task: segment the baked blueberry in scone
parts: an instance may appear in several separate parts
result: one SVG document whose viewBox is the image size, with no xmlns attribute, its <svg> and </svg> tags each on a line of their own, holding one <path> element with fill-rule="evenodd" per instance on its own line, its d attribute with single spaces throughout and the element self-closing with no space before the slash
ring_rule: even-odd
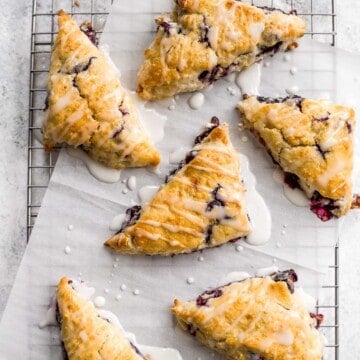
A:
<svg viewBox="0 0 360 360">
<path fill-rule="evenodd" d="M 321 336 L 317 329 L 322 319 L 322 315 L 317 315 L 308 312 L 304 300 L 294 288 L 293 284 L 297 279 L 296 273 L 292 270 L 274 273 L 270 276 L 249 278 L 245 280 L 228 284 L 215 289 L 206 291 L 194 300 L 183 302 L 175 299 L 172 310 L 182 328 L 194 336 L 203 344 L 224 355 L 226 359 L 243 360 L 322 360 L 323 346 Z"/>
<path fill-rule="evenodd" d="M 52 52 L 50 70 L 48 81 L 48 97 L 46 103 L 47 109 L 43 129 L 43 141 L 45 149 L 50 150 L 56 145 L 64 143 L 76 147 L 80 147 L 84 150 L 94 159 L 109 167 L 120 169 L 126 167 L 156 166 L 160 160 L 158 151 L 153 147 L 140 122 L 136 108 L 128 94 L 119 81 L 118 73 L 107 54 L 97 47 L 95 33 L 90 24 L 85 24 L 80 28 L 68 14 L 61 10 L 58 14 L 59 31 Z"/>
<path fill-rule="evenodd" d="M 60 280 L 57 289 L 57 302 L 58 306 L 57 318 L 61 331 L 61 337 L 66 355 L 69 360 L 102 359 L 107 360 L 137 360 L 146 359 L 146 357 L 140 353 L 136 346 L 127 339 L 122 329 L 98 312 L 98 311 L 91 302 L 81 296 L 72 286 L 73 281 L 65 277 Z"/>
<path fill-rule="evenodd" d="M 295 11 L 288 14 L 276 9 L 255 7 L 237 0 L 177 0 L 174 11 L 169 14 L 163 14 L 156 19 L 157 29 L 156 37 L 150 46 L 145 52 L 145 59 L 138 74 L 138 85 L 137 92 L 142 99 L 151 100 L 165 98 L 181 92 L 189 92 L 202 89 L 216 80 L 232 72 L 241 70 L 262 59 L 279 51 L 290 50 L 297 46 L 296 40 L 304 34 L 305 28 L 305 22 L 295 15 Z"/>
<path fill-rule="evenodd" d="M 353 198 L 351 177 L 353 166 L 353 131 L 355 123 L 355 114 L 353 109 L 345 106 L 334 104 L 327 100 L 316 100 L 306 99 L 299 96 L 292 96 L 284 98 L 268 98 L 252 96 L 246 97 L 238 105 L 244 124 L 259 140 L 265 147 L 275 162 L 280 166 L 284 173 L 284 181 L 292 188 L 301 188 L 309 198 L 310 209 L 322 220 L 326 221 L 334 217 L 339 217 L 346 214 L 351 207 Z"/>
<path fill-rule="evenodd" d="M 240 178 L 238 157 L 230 141 L 227 124 L 219 124 L 219 120 L 214 117 L 211 126 L 202 134 L 196 138 L 195 145 L 178 167 L 169 174 L 165 183 L 154 196 L 148 205 L 142 207 L 136 206 L 127 210 L 127 218 L 119 232 L 106 241 L 106 245 L 122 253 L 156 255 L 170 255 L 182 253 L 187 253 L 206 248 L 215 247 L 230 241 L 234 241 L 249 234 L 251 229 L 246 210 L 244 198 L 245 189 Z"/>
</svg>

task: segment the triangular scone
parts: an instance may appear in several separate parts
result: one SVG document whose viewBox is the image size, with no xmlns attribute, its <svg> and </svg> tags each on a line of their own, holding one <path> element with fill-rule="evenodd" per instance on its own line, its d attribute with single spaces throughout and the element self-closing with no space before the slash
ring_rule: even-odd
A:
<svg viewBox="0 0 360 360">
<path fill-rule="evenodd" d="M 59 30 L 52 52 L 49 78 L 46 116 L 43 129 L 43 140 L 45 149 L 50 150 L 57 144 L 65 143 L 75 147 L 81 147 L 94 159 L 112 168 L 154 166 L 159 163 L 159 154 L 153 146 L 145 132 L 139 119 L 137 111 L 131 99 L 119 81 L 119 74 L 106 53 L 96 47 L 90 39 L 94 37 L 94 32 L 90 31 L 90 38 L 85 33 L 68 14 L 61 10 L 58 14 Z"/>
<path fill-rule="evenodd" d="M 139 353 L 137 348 L 127 339 L 121 329 L 100 316 L 93 304 L 75 291 L 71 285 L 73 282 L 65 277 L 60 280 L 57 290 L 58 318 L 61 329 L 61 338 L 69 360 L 99 359 L 110 360 L 139 360 L 146 358 Z"/>
<path fill-rule="evenodd" d="M 250 129 L 264 145 L 272 157 L 275 163 L 279 164 L 285 174 L 285 182 L 292 188 L 301 188 L 309 197 L 311 210 L 323 221 L 328 220 L 334 216 L 338 217 L 347 213 L 351 207 L 352 199 L 352 183 L 351 179 L 353 166 L 353 128 L 355 124 L 354 110 L 348 107 L 333 104 L 327 100 L 314 100 L 306 99 L 296 96 L 274 99 L 254 96 L 246 97 L 237 105 L 239 109 L 246 128 Z"/>
<path fill-rule="evenodd" d="M 237 0 L 177 0 L 175 10 L 170 14 L 163 14 L 156 19 L 157 29 L 156 37 L 150 46 L 145 52 L 145 60 L 138 74 L 138 87 L 137 91 L 140 97 L 149 100 L 161 99 L 178 93 L 199 90 L 231 72 L 239 71 L 262 59 L 279 51 L 288 50 L 297 46 L 296 40 L 303 35 L 306 27 L 305 22 L 292 12 L 288 14 L 275 9 L 255 7 Z"/>
<path fill-rule="evenodd" d="M 169 255 L 181 253 L 187 253 L 206 248 L 218 246 L 227 242 L 238 239 L 247 235 L 251 229 L 244 202 L 245 189 L 240 178 L 238 157 L 229 139 L 228 128 L 226 124 L 219 125 L 218 119 L 213 118 L 213 126 L 197 138 L 194 147 L 177 169 L 171 173 L 166 182 L 154 196 L 150 203 L 143 208 L 136 206 L 127 211 L 128 218 L 123 225 L 122 230 L 106 241 L 106 245 L 122 253 L 156 255 Z"/>
<path fill-rule="evenodd" d="M 293 283 L 296 279 L 296 273 L 292 270 L 287 271 L 274 273 L 270 276 L 249 278 L 240 282 L 234 282 L 215 289 L 206 291 L 195 300 L 184 302 L 175 300 L 172 310 L 178 320 L 181 327 L 207 346 L 225 355 L 225 359 L 240 360 L 267 360 L 318 360 L 322 359 L 323 346 L 320 334 L 316 328 L 321 324 L 322 315 L 309 313 L 303 299 L 298 291 L 294 292 Z"/>
</svg>

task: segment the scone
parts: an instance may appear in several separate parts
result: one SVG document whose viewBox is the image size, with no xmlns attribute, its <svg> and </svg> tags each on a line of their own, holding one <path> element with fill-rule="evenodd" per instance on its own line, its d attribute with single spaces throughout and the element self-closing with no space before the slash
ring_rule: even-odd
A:
<svg viewBox="0 0 360 360">
<path fill-rule="evenodd" d="M 169 14 L 163 14 L 156 19 L 157 29 L 156 37 L 150 46 L 145 52 L 145 59 L 138 74 L 138 86 L 137 91 L 140 97 L 147 100 L 154 100 L 168 97 L 183 92 L 189 92 L 202 89 L 216 80 L 232 72 L 241 70 L 266 57 L 280 51 L 289 50 L 297 46 L 296 40 L 304 34 L 306 25 L 304 21 L 295 15 L 295 11 L 288 14 L 275 9 L 257 7 L 235 0 L 177 0 L 174 11 Z"/>
<path fill-rule="evenodd" d="M 45 149 L 50 150 L 57 144 L 65 144 L 83 149 L 94 159 L 109 167 L 120 169 L 126 167 L 156 166 L 160 159 L 158 151 L 153 146 L 143 128 L 138 116 L 137 110 L 131 99 L 119 80 L 117 71 L 107 54 L 98 48 L 91 40 L 96 39 L 93 31 L 89 25 L 82 31 L 73 19 L 61 9 L 58 14 L 59 30 L 52 52 L 50 70 L 48 81 L 48 97 L 46 102 L 47 106 L 43 129 L 43 141 Z"/>
<path fill-rule="evenodd" d="M 353 130 L 355 123 L 355 114 L 352 108 L 333 104 L 327 100 L 312 100 L 294 96 L 283 98 L 268 98 L 252 96 L 246 97 L 238 105 L 245 127 L 251 131 L 267 149 L 274 162 L 278 164 L 285 173 L 284 180 L 290 187 L 302 189 L 309 198 L 310 208 L 321 220 L 326 221 L 333 217 L 340 217 L 348 212 L 352 204 L 352 182 L 351 178 L 353 166 Z"/>
<path fill-rule="evenodd" d="M 166 182 L 145 207 L 136 206 L 127 210 L 127 218 L 119 232 L 106 241 L 106 245 L 122 253 L 156 255 L 170 255 L 190 252 L 206 248 L 218 246 L 230 241 L 234 241 L 249 234 L 251 228 L 247 214 L 244 199 L 245 189 L 240 178 L 238 157 L 229 139 L 228 128 L 226 124 L 220 125 L 218 119 L 214 117 L 210 128 L 196 138 L 195 145 L 178 167 L 167 178 Z"/>
<path fill-rule="evenodd" d="M 137 360 L 146 359 L 132 343 L 126 338 L 124 333 L 121 328 L 114 324 L 100 312 L 97 310 L 91 302 L 84 298 L 72 287 L 73 281 L 65 277 L 60 280 L 57 288 L 58 320 L 61 330 L 61 337 L 68 360 L 100 359 L 107 360 Z"/>
<path fill-rule="evenodd" d="M 241 360 L 322 360 L 323 347 L 321 336 L 317 329 L 322 320 L 322 315 L 309 313 L 303 299 L 293 286 L 293 282 L 297 280 L 297 276 L 293 270 L 274 273 L 270 276 L 249 278 L 239 282 L 234 282 L 218 288 L 206 291 L 195 300 L 183 302 L 176 299 L 172 310 L 182 328 L 187 331 L 203 344 L 224 355 L 226 359 Z"/>
</svg>

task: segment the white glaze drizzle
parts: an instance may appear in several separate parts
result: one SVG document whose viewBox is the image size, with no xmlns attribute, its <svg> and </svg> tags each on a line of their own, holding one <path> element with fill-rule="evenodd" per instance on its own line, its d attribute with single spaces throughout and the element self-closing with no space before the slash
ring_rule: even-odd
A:
<svg viewBox="0 0 360 360">
<path fill-rule="evenodd" d="M 135 95 L 133 95 L 133 100 L 139 112 L 140 118 L 145 129 L 153 143 L 157 143 L 161 141 L 164 137 L 164 130 L 167 119 L 167 117 L 158 113 L 153 109 L 149 109 L 145 106 L 147 102 L 142 101 Z"/>
<path fill-rule="evenodd" d="M 120 178 L 121 170 L 112 169 L 105 166 L 99 163 L 92 159 L 83 151 L 79 149 L 67 148 L 67 153 L 71 156 L 79 159 L 83 161 L 87 168 L 90 174 L 94 176 L 97 180 L 108 183 L 113 183 L 118 182 Z"/>
<path fill-rule="evenodd" d="M 106 302 L 106 299 L 102 296 L 98 296 L 94 298 L 93 302 L 96 307 L 101 307 L 105 306 Z"/>
<path fill-rule="evenodd" d="M 115 216 L 114 217 L 111 221 L 109 225 L 109 229 L 112 231 L 119 231 L 121 228 L 124 221 L 126 217 L 126 215 L 124 214 L 119 214 Z"/>
<path fill-rule="evenodd" d="M 241 171 L 243 180 L 247 190 L 245 194 L 246 202 L 253 230 L 246 238 L 246 242 L 252 245 L 260 245 L 266 243 L 270 239 L 271 233 L 271 216 L 268 208 L 263 198 L 257 191 L 255 187 L 256 185 L 256 181 L 254 176 L 250 171 L 248 158 L 242 154 L 240 155 Z"/>
<path fill-rule="evenodd" d="M 288 88 L 285 90 L 288 95 L 296 95 L 299 91 L 299 87 L 297 85 L 293 85 L 295 86 L 292 86 Z"/>
<path fill-rule="evenodd" d="M 158 192 L 160 187 L 158 186 L 153 186 L 149 185 L 143 187 L 138 190 L 138 197 L 140 201 L 141 206 L 144 206 L 150 202 L 154 195 Z"/>
<path fill-rule="evenodd" d="M 296 206 L 301 207 L 305 207 L 309 206 L 309 200 L 306 195 L 303 191 L 297 188 L 291 189 L 288 185 L 284 183 L 283 186 L 283 193 L 287 200 Z"/>
<path fill-rule="evenodd" d="M 127 187 L 132 191 L 136 189 L 137 184 L 137 180 L 135 176 L 130 176 L 127 181 Z"/>
<path fill-rule="evenodd" d="M 255 275 L 258 277 L 265 277 L 273 274 L 279 271 L 279 268 L 275 266 L 271 266 L 269 267 L 261 268 L 256 271 Z"/>
<path fill-rule="evenodd" d="M 183 232 L 194 236 L 201 237 L 203 236 L 203 233 L 195 230 L 191 228 L 183 226 L 170 224 L 170 223 L 159 222 L 151 220 L 139 220 L 138 222 L 143 224 L 147 224 L 156 227 L 162 227 L 172 233 L 174 233 Z"/>
<path fill-rule="evenodd" d="M 43 328 L 47 326 L 53 326 L 57 325 L 56 314 L 56 307 L 57 301 L 56 294 L 54 294 L 51 300 L 50 304 L 46 313 L 44 317 L 40 322 L 38 326 L 42 329 Z"/>
<path fill-rule="evenodd" d="M 224 285 L 235 282 L 239 282 L 251 277 L 249 273 L 240 271 L 234 271 L 236 272 L 231 272 L 225 276 L 219 281 L 219 285 Z"/>
<path fill-rule="evenodd" d="M 259 93 L 259 88 L 261 77 L 261 72 L 262 66 L 261 62 L 257 63 L 256 63 L 245 69 L 239 73 L 236 80 L 236 84 L 238 85 L 241 90 L 242 94 L 253 95 L 258 95 Z"/>
<path fill-rule="evenodd" d="M 169 163 L 172 164 L 177 164 L 181 162 L 186 156 L 186 155 L 189 151 L 190 150 L 182 147 L 179 148 L 169 154 Z"/>
</svg>

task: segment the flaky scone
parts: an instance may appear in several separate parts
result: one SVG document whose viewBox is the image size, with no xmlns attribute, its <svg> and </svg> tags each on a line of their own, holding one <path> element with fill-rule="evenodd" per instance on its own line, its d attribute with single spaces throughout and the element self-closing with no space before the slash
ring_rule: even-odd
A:
<svg viewBox="0 0 360 360">
<path fill-rule="evenodd" d="M 300 188 L 306 193 L 310 200 L 310 208 L 321 220 L 326 221 L 334 216 L 338 217 L 347 213 L 351 207 L 353 194 L 352 192 L 353 146 L 353 128 L 355 124 L 355 115 L 354 110 L 348 107 L 333 104 L 327 100 L 314 100 L 306 99 L 296 96 L 275 99 L 252 96 L 246 98 L 237 105 L 245 125 L 265 146 L 275 163 L 279 164 L 285 174 L 284 180 L 291 188 Z"/>
<path fill-rule="evenodd" d="M 45 149 L 50 150 L 57 144 L 65 143 L 75 147 L 80 147 L 84 150 L 94 159 L 110 167 L 119 169 L 125 167 L 156 166 L 159 162 L 159 154 L 151 143 L 140 122 L 136 108 L 126 91 L 122 86 L 119 80 L 117 71 L 108 56 L 91 41 L 95 39 L 95 32 L 88 27 L 82 31 L 73 19 L 61 9 L 58 14 L 59 31 L 52 51 L 50 71 L 48 81 L 48 90 L 47 107 L 43 130 L 43 141 Z"/>
<path fill-rule="evenodd" d="M 156 19 L 157 29 L 156 37 L 150 46 L 145 52 L 145 60 L 138 74 L 138 95 L 144 99 L 151 100 L 165 98 L 181 92 L 189 92 L 202 89 L 221 77 L 235 71 L 239 71 L 262 59 L 279 51 L 292 49 L 297 46 L 296 40 L 304 34 L 306 23 L 292 12 L 288 14 L 278 10 L 264 7 L 260 8 L 234 0 L 177 0 L 175 10 L 170 14 L 163 14 Z"/>
<path fill-rule="evenodd" d="M 182 328 L 187 331 L 205 345 L 225 355 L 225 359 L 240 360 L 316 360 L 322 359 L 323 346 L 321 336 L 317 329 L 322 319 L 322 315 L 318 315 L 308 312 L 304 301 L 293 287 L 293 282 L 297 280 L 297 276 L 293 270 L 274 273 L 270 276 L 250 278 L 239 282 L 234 282 L 215 289 L 206 291 L 195 300 L 184 302 L 175 300 L 172 310 Z"/>
<path fill-rule="evenodd" d="M 115 360 L 140 360 L 145 358 L 138 350 L 125 336 L 121 329 L 100 316 L 92 303 L 85 299 L 72 288 L 72 281 L 65 277 L 60 280 L 57 289 L 58 319 L 61 329 L 61 337 L 67 356 L 69 360 L 89 360 L 94 359 Z"/>
<path fill-rule="evenodd" d="M 206 248 L 218 246 L 227 242 L 246 236 L 251 230 L 244 203 L 244 196 L 245 190 L 240 177 L 238 157 L 229 139 L 228 129 L 226 124 L 219 125 L 219 120 L 213 117 L 211 126 L 204 133 L 196 138 L 194 148 L 188 154 L 185 160 L 167 177 L 167 181 L 154 196 L 150 203 L 143 208 L 136 206 L 127 210 L 127 219 L 119 232 L 106 241 L 106 245 L 121 253 L 156 255 L 171 255 L 181 253 L 187 253 Z"/>
</svg>

